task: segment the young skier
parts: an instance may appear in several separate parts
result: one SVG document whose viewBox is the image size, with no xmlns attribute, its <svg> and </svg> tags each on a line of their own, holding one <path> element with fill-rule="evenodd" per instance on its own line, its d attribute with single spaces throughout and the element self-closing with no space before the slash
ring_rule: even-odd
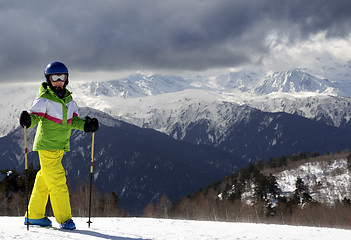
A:
<svg viewBox="0 0 351 240">
<path fill-rule="evenodd" d="M 68 69 L 63 63 L 54 61 L 48 64 L 44 72 L 46 82 L 41 83 L 39 96 L 35 99 L 29 112 L 23 111 L 20 116 L 20 125 L 23 127 L 32 128 L 38 124 L 33 146 L 33 151 L 38 151 L 39 159 L 41 168 L 37 173 L 28 208 L 28 221 L 30 225 L 48 226 L 52 226 L 52 222 L 45 215 L 46 207 L 49 195 L 53 212 L 56 220 L 63 229 L 73 230 L 76 228 L 72 219 L 68 188 L 66 182 L 65 171 L 62 165 L 61 161 L 65 152 L 70 150 L 70 141 L 71 129 L 78 129 L 87 132 L 96 132 L 99 128 L 99 124 L 97 119 L 88 117 L 84 120 L 78 117 L 78 109 L 77 105 L 73 100 L 70 92 L 65 88 L 68 84 Z M 24 223 L 27 224 L 27 214 Z"/>
</svg>

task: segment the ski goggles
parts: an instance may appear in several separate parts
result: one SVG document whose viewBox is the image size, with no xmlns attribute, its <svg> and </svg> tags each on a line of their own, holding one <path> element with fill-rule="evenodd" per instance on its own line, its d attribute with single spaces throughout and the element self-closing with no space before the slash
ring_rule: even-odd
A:
<svg viewBox="0 0 351 240">
<path fill-rule="evenodd" d="M 61 81 L 65 82 L 66 81 L 68 77 L 67 74 L 53 74 L 49 76 L 50 80 L 54 82 Z"/>
</svg>

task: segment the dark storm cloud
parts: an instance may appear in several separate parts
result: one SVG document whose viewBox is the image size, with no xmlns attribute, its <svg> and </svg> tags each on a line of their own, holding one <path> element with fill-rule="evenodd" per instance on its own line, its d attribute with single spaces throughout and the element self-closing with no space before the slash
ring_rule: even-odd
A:
<svg viewBox="0 0 351 240">
<path fill-rule="evenodd" d="M 0 1 L 0 81 L 6 81 L 20 76 L 41 77 L 46 64 L 55 59 L 63 61 L 72 69 L 79 71 L 101 71 L 144 70 L 191 70 L 200 71 L 214 68 L 231 67 L 247 64 L 257 63 L 271 51 L 263 39 L 274 31 L 288 38 L 290 44 L 294 44 L 322 31 L 326 31 L 328 37 L 346 37 L 350 34 L 351 16 L 348 11 L 351 7 L 351 0 L 292 0 L 237 0 L 197 0 L 191 1 L 187 0 L 161 1 L 157 0 L 139 1 L 135 0 L 117 1 L 108 0 L 96 1 L 77 0 L 73 1 L 23 1 Z"/>
</svg>

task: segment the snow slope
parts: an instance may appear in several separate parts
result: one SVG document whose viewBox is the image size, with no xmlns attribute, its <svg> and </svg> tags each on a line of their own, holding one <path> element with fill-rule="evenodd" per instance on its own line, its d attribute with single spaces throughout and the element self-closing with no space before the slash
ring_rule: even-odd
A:
<svg viewBox="0 0 351 240">
<path fill-rule="evenodd" d="M 93 218 L 90 229 L 87 225 L 87 218 L 74 218 L 78 230 L 70 231 L 57 230 L 58 225 L 54 223 L 54 228 L 30 227 L 29 232 L 23 224 L 23 217 L 0 217 L 0 239 L 34 239 L 38 240 L 57 239 L 83 239 L 87 240 L 94 239 L 104 239 L 127 240 L 139 239 L 143 240 L 150 239 L 159 240 L 163 239 L 170 240 L 198 240 L 214 239 L 225 240 L 253 240 L 259 239 L 276 240 L 280 239 L 285 240 L 308 239 L 310 240 L 351 239 L 351 230 L 282 225 L 276 225 L 241 223 L 198 221 L 161 219 L 139 218 Z"/>
</svg>

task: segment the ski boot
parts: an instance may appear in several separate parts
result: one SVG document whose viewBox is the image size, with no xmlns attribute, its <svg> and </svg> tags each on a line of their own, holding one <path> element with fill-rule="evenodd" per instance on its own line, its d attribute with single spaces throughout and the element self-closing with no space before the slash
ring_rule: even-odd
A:
<svg viewBox="0 0 351 240">
<path fill-rule="evenodd" d="M 72 230 L 76 229 L 76 227 L 72 219 L 70 219 L 64 222 L 65 223 L 60 224 L 60 227 L 61 229 Z"/>
<path fill-rule="evenodd" d="M 29 225 L 38 225 L 44 227 L 49 227 L 47 226 L 51 227 L 52 225 L 52 224 L 51 220 L 46 217 L 39 219 L 32 219 L 28 218 L 28 221 Z M 25 217 L 25 219 L 24 224 L 27 225 L 27 217 Z"/>
</svg>

